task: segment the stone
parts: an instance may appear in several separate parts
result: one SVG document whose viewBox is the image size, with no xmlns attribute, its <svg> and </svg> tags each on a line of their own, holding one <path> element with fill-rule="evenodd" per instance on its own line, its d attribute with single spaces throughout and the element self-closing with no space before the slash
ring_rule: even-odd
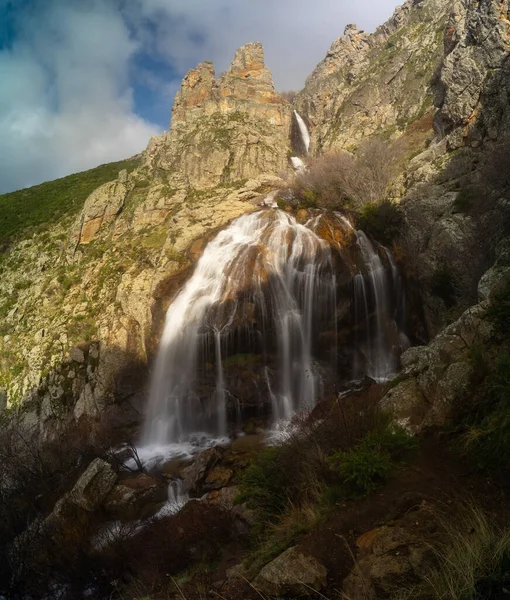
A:
<svg viewBox="0 0 510 600">
<path fill-rule="evenodd" d="M 291 547 L 263 568 L 252 583 L 256 590 L 271 596 L 282 596 L 286 595 L 301 596 L 307 596 L 314 590 L 320 592 L 326 585 L 327 569 L 313 557 L 302 554 L 297 547 Z"/>
<path fill-rule="evenodd" d="M 103 225 L 113 220 L 121 210 L 128 192 L 126 185 L 118 180 L 113 182 L 106 183 L 95 190 L 86 200 L 84 207 L 73 228 L 71 235 L 76 244 L 88 244 L 94 239 Z"/>
<path fill-rule="evenodd" d="M 207 475 L 204 484 L 204 490 L 217 490 L 225 487 L 229 484 L 233 477 L 234 473 L 232 469 L 219 465 L 211 469 Z"/>
<path fill-rule="evenodd" d="M 88 467 L 75 484 L 69 495 L 70 500 L 78 506 L 89 512 L 92 512 L 102 505 L 117 480 L 117 475 L 109 464 L 100 458 L 96 458 Z"/>
<path fill-rule="evenodd" d="M 72 361 L 73 361 L 80 364 L 84 364 L 86 361 L 86 349 L 82 347 L 77 346 L 73 346 L 70 351 L 69 355 Z"/>
<path fill-rule="evenodd" d="M 211 448 L 202 452 L 194 458 L 190 466 L 182 469 L 181 473 L 184 483 L 185 492 L 190 493 L 198 493 L 205 479 L 212 468 L 217 464 L 221 457 L 221 452 L 216 448 Z"/>
<path fill-rule="evenodd" d="M 423 501 L 419 506 L 407 510 L 405 516 L 388 525 L 384 525 L 368 532 L 359 537 L 356 543 L 356 563 L 343 583 L 342 589 L 343 595 L 351 600 L 364 600 L 385 597 L 396 589 L 410 581 L 416 581 L 425 576 L 434 560 L 433 546 L 440 541 L 435 511 Z"/>
<path fill-rule="evenodd" d="M 484 301 L 467 309 L 458 320 L 447 327 L 431 341 L 429 345 L 409 349 L 402 356 L 403 369 L 395 385 L 386 393 L 381 402 L 382 407 L 390 410 L 397 420 L 414 432 L 418 433 L 429 427 L 443 426 L 466 401 L 472 391 L 473 364 L 471 358 L 471 349 L 476 345 L 485 344 L 490 340 L 492 327 L 486 316 L 488 304 Z"/>
</svg>

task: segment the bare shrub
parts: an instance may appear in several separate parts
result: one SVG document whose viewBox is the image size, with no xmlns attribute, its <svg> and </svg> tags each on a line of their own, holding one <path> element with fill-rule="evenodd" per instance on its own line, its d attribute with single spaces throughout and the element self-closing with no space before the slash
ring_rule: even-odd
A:
<svg viewBox="0 0 510 600">
<path fill-rule="evenodd" d="M 281 96 L 290 103 L 292 104 L 297 94 L 297 92 L 293 90 L 287 90 L 285 91 L 280 92 Z"/>
<path fill-rule="evenodd" d="M 315 204 L 334 209 L 341 208 L 361 209 L 366 203 L 378 203 L 386 198 L 389 185 L 396 175 L 400 159 L 400 153 L 396 146 L 390 146 L 379 139 L 361 144 L 354 156 L 344 151 L 333 151 L 309 162 L 307 170 L 298 174 L 293 186 L 295 194 L 307 204 Z"/>
<path fill-rule="evenodd" d="M 53 509 L 57 501 L 69 491 L 88 464 L 98 455 L 103 455 L 107 438 L 106 430 L 102 431 L 102 441 L 90 437 L 89 430 L 74 423 L 69 424 L 58 440 L 42 441 L 37 428 L 30 428 L 22 423 L 11 422 L 3 427 L 0 431 L 0 593 L 25 593 L 35 590 L 39 593 L 61 576 L 65 579 L 77 573 L 73 565 L 84 564 L 92 526 L 88 519 L 82 520 L 79 514 L 69 519 L 74 527 L 49 533 L 37 527 Z M 13 544 L 17 538 L 19 543 Z"/>
</svg>

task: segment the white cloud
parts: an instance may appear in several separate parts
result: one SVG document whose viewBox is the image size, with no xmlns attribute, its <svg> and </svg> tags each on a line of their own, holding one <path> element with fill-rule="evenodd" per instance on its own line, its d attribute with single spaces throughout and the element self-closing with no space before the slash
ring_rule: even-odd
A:
<svg viewBox="0 0 510 600">
<path fill-rule="evenodd" d="M 158 131 L 157 127 L 146 122 L 134 113 L 131 89 L 129 85 L 129 64 L 137 48 L 119 11 L 106 1 L 92 2 L 85 7 L 73 2 L 65 3 L 55 2 L 25 16 L 13 48 L 0 51 L 0 192 L 27 186 L 114 160 L 125 158 L 142 150 L 150 137 Z"/>
<path fill-rule="evenodd" d="M 183 70 L 191 68 L 203 60 L 213 60 L 218 72 L 226 69 L 238 47 L 250 41 L 260 41 L 264 45 L 267 63 L 273 74 L 278 89 L 301 89 L 306 77 L 323 57 L 333 41 L 341 35 L 346 24 L 355 22 L 361 28 L 371 31 L 390 17 L 397 4 L 397 0 L 359 0 L 355 2 L 343 0 L 235 0 L 134 0 L 128 6 L 127 14 L 154 19 L 150 42 L 153 50 L 159 53 Z"/>
<path fill-rule="evenodd" d="M 0 50 L 0 192 L 30 185 L 131 155 L 142 150 L 150 137 L 168 124 L 151 124 L 136 114 L 133 98 L 134 84 L 161 99 L 152 106 L 158 114 L 170 113 L 173 94 L 177 88 L 175 72 L 183 73 L 203 60 L 213 60 L 217 74 L 227 68 L 237 48 L 250 41 L 260 41 L 264 45 L 267 63 L 280 90 L 301 88 L 307 76 L 322 58 L 333 40 L 339 37 L 347 23 L 354 22 L 370 31 L 390 16 L 396 4 L 395 0 L 285 0 L 35 0 L 25 2 L 0 0 L 0 19 L 8 4 L 25 7 L 15 12 L 23 20 L 15 23 L 16 37 L 13 47 Z M 145 55 L 155 61 L 156 69 L 134 59 Z"/>
</svg>

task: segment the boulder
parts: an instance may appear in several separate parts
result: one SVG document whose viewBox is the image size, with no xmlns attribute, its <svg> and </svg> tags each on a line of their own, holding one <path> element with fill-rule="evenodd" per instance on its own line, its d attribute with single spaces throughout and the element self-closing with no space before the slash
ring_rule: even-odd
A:
<svg viewBox="0 0 510 600">
<path fill-rule="evenodd" d="M 91 512 L 101 506 L 117 480 L 117 475 L 109 464 L 109 463 L 97 457 L 89 466 L 79 479 L 69 494 L 70 499 L 73 503 L 87 511 Z"/>
<path fill-rule="evenodd" d="M 215 448 L 211 448 L 199 454 L 188 467 L 184 468 L 181 473 L 184 483 L 185 492 L 198 494 L 202 484 L 210 471 L 218 462 L 221 457 L 221 453 L 219 449 Z"/>
<path fill-rule="evenodd" d="M 252 583 L 256 590 L 271 596 L 293 595 L 295 597 L 310 595 L 314 590 L 319 591 L 325 587 L 327 571 L 325 567 L 313 557 L 302 554 L 295 546 L 287 550 L 263 568 Z"/>
<path fill-rule="evenodd" d="M 363 534 L 356 542 L 356 562 L 351 572 L 344 581 L 342 589 L 343 595 L 351 600 L 365 600 L 388 596 L 401 586 L 412 581 L 417 581 L 426 574 L 434 559 L 433 545 L 439 541 L 437 521 L 435 513 L 425 501 L 419 505 L 410 508 L 404 517 Z"/>
</svg>

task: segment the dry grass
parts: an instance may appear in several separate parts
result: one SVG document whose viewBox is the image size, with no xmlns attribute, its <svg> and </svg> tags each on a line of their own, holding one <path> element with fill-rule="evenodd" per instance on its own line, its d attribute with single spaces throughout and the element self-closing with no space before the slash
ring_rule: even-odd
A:
<svg viewBox="0 0 510 600">
<path fill-rule="evenodd" d="M 480 508 L 469 504 L 452 520 L 443 520 L 442 524 L 445 531 L 445 542 L 440 548 L 434 548 L 438 568 L 432 570 L 423 582 L 414 587 L 400 590 L 391 600 L 426 599 L 433 598 L 439 600 L 468 600 L 477 598 L 500 597 L 500 595 L 484 592 L 484 586 L 493 584 L 497 587 L 502 563 L 510 554 L 510 529 L 501 530 L 492 523 Z"/>
</svg>

